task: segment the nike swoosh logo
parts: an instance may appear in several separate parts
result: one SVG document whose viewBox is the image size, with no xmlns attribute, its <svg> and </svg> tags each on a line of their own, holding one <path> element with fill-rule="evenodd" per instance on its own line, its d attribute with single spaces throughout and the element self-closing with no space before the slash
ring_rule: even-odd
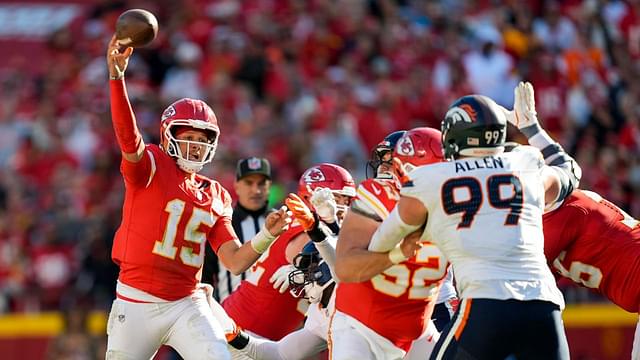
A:
<svg viewBox="0 0 640 360">
<path fill-rule="evenodd" d="M 375 194 L 375 195 L 379 195 L 383 192 L 373 184 L 371 186 Z"/>
</svg>

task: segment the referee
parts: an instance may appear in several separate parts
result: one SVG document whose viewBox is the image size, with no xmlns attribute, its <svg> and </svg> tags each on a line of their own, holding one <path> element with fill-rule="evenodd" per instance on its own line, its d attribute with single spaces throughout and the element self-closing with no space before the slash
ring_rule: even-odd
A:
<svg viewBox="0 0 640 360">
<path fill-rule="evenodd" d="M 236 169 L 236 179 L 234 183 L 234 189 L 237 195 L 237 203 L 233 210 L 232 225 L 241 242 L 252 239 L 260 230 L 265 222 L 265 218 L 269 210 L 268 205 L 268 199 L 271 183 L 271 169 L 269 161 L 263 158 L 251 157 L 239 160 Z M 212 284 L 215 290 L 214 295 L 219 302 L 223 301 L 230 293 L 234 291 L 247 274 L 246 272 L 238 276 L 234 275 L 219 262 L 217 257 L 210 246 L 206 246 L 206 250 L 202 278 L 202 282 Z"/>
</svg>

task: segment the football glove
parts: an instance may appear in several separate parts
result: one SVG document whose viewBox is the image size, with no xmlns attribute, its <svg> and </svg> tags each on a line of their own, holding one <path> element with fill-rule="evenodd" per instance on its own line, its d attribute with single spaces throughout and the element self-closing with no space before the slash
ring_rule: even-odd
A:
<svg viewBox="0 0 640 360">
<path fill-rule="evenodd" d="M 295 194 L 290 193 L 288 197 L 284 200 L 287 207 L 292 213 L 293 215 L 306 231 L 311 230 L 314 226 L 316 221 L 314 216 L 311 210 L 307 206 L 302 199 Z"/>
<path fill-rule="evenodd" d="M 330 188 L 317 188 L 313 190 L 310 200 L 316 212 L 320 219 L 326 223 L 335 223 L 337 219 L 337 204 L 334 196 Z"/>
<path fill-rule="evenodd" d="M 514 116 L 507 116 L 507 120 L 517 127 L 519 130 L 533 125 L 538 125 L 537 113 L 535 107 L 535 99 L 533 86 L 528 82 L 520 82 L 514 90 Z"/>
<path fill-rule="evenodd" d="M 273 283 L 273 288 L 278 290 L 280 294 L 283 293 L 288 289 L 289 285 L 289 275 L 291 272 L 296 270 L 295 266 L 288 264 L 282 266 L 273 274 L 269 280 L 270 283 Z"/>
</svg>

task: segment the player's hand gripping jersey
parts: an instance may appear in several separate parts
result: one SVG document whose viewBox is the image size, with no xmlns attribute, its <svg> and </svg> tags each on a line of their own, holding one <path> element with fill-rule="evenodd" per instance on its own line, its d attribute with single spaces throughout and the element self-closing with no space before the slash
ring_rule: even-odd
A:
<svg viewBox="0 0 640 360">
<path fill-rule="evenodd" d="M 447 261 L 435 245 L 426 241 L 417 255 L 386 270 L 370 280 L 359 283 L 340 283 L 337 288 L 336 309 L 358 320 L 372 330 L 386 338 L 403 350 L 408 351 L 412 342 L 425 331 L 437 297 L 439 286 L 446 274 Z M 360 184 L 351 210 L 375 219 L 384 220 L 399 199 L 399 189 L 396 181 L 379 179 L 367 179 Z"/>
<path fill-rule="evenodd" d="M 564 302 L 543 256 L 542 212 L 545 206 L 544 191 L 541 172 L 545 165 L 539 150 L 529 146 L 520 146 L 518 150 L 493 156 L 467 158 L 421 167 L 409 174 L 412 182 L 404 184 L 400 193 L 420 200 L 428 210 L 428 219 L 423 237 L 433 240 L 456 266 L 455 273 L 460 298 L 481 298 L 502 299 L 515 298 L 525 300 L 534 299 L 551 301 L 563 307 Z M 528 281 L 529 285 L 524 289 L 514 290 L 513 285 L 519 281 Z"/>
<path fill-rule="evenodd" d="M 575 189 L 559 208 L 545 214 L 543 220 L 545 239 L 545 255 L 554 270 L 561 275 L 571 279 L 577 283 L 600 292 L 617 305 L 630 312 L 638 312 L 640 305 L 640 222 L 594 192 Z"/>
<path fill-rule="evenodd" d="M 289 265 L 285 255 L 287 245 L 295 238 L 305 230 L 295 222 L 291 228 L 277 238 L 267 252 L 263 253 L 259 260 L 253 265 L 251 275 L 246 279 L 242 281 L 238 289 L 225 299 L 222 305 L 227 314 L 241 327 L 265 338 L 276 341 L 295 330 L 302 324 L 306 310 L 306 300 L 293 297 L 289 292 L 280 293 L 269 281 L 274 272 L 284 265 Z"/>
</svg>

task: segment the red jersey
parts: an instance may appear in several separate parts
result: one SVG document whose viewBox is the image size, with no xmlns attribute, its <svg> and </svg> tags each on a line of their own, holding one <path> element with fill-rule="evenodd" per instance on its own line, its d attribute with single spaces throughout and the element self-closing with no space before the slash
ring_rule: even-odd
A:
<svg viewBox="0 0 640 360">
<path fill-rule="evenodd" d="M 586 287 L 591 288 L 601 293 L 617 305 L 630 312 L 638 312 L 640 305 L 640 223 L 613 204 L 594 192 L 579 190 L 575 190 L 564 202 L 561 207 L 544 215 L 543 221 L 545 240 L 545 255 L 552 268 L 560 274 Z"/>
<path fill-rule="evenodd" d="M 200 279 L 207 240 L 215 251 L 226 241 L 231 241 L 237 238 L 231 225 L 232 205 L 228 192 L 217 182 L 195 173 L 194 181 L 190 180 L 190 175 L 179 169 L 175 161 L 156 145 L 147 145 L 141 160 L 135 164 L 123 159 L 121 165 L 121 171 L 124 177 L 126 190 L 123 209 L 122 222 L 115 236 L 111 257 L 120 266 L 119 281 L 125 284 L 165 300 L 172 301 L 188 296 L 195 288 Z"/>
<path fill-rule="evenodd" d="M 448 263 L 437 247 L 430 243 L 425 243 L 417 255 L 401 263 L 390 267 L 370 280 L 359 283 L 339 283 L 336 292 L 336 309 L 356 319 L 380 335 L 388 339 L 398 347 L 408 351 L 413 340 L 423 334 L 433 311 L 439 288 L 446 273 Z M 381 220 L 387 217 L 399 199 L 399 188 L 393 180 L 367 179 L 359 185 L 355 199 L 352 205 L 353 210 Z"/>
<path fill-rule="evenodd" d="M 301 226 L 297 225 L 290 228 L 278 237 L 270 247 L 252 267 L 252 271 L 248 278 L 240 283 L 240 286 L 223 301 L 222 306 L 229 316 L 242 328 L 271 340 L 276 341 L 299 328 L 304 319 L 305 309 L 298 306 L 300 302 L 306 300 L 293 297 L 289 292 L 281 293 L 268 281 L 281 266 L 289 264 L 286 258 L 286 246 L 304 230 Z"/>
</svg>

